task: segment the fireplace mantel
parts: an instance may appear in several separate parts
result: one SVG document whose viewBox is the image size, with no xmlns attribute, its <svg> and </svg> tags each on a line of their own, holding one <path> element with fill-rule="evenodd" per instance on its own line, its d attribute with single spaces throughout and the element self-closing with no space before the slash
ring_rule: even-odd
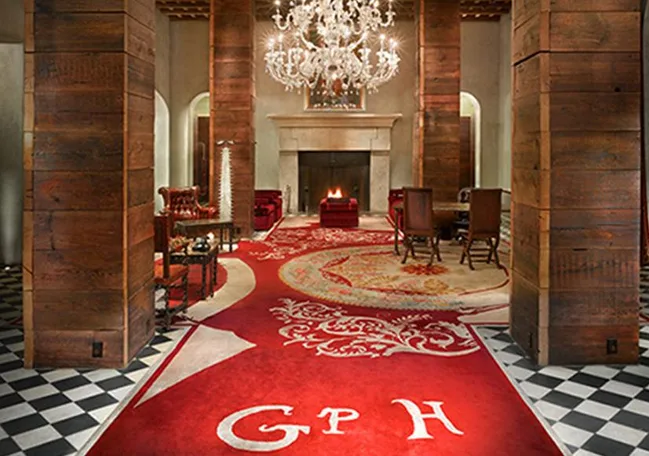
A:
<svg viewBox="0 0 649 456">
<path fill-rule="evenodd" d="M 395 122 L 403 116 L 399 114 L 379 114 L 340 112 L 324 112 L 292 115 L 271 114 L 267 116 L 275 123 L 279 131 L 280 173 L 280 189 L 285 192 L 289 189 L 289 212 L 296 212 L 298 200 L 298 153 L 308 151 L 331 151 L 336 152 L 367 151 L 371 152 L 370 163 L 370 212 L 387 212 L 390 176 L 391 131 Z"/>
<path fill-rule="evenodd" d="M 375 114 L 361 113 L 339 112 L 327 112 L 325 113 L 313 113 L 293 115 L 269 114 L 268 118 L 272 120 L 280 128 L 386 128 L 391 129 L 395 122 L 402 117 L 402 114 Z"/>
</svg>

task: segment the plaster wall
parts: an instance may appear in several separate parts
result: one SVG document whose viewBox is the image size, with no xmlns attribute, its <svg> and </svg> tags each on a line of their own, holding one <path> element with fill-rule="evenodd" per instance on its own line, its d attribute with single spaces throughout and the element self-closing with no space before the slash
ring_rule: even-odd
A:
<svg viewBox="0 0 649 456">
<path fill-rule="evenodd" d="M 166 103 L 170 103 L 171 91 L 170 57 L 171 43 L 171 25 L 168 17 L 156 8 L 156 22 L 155 67 L 155 87 Z"/>
<path fill-rule="evenodd" d="M 190 115 L 190 105 L 193 99 L 198 95 L 209 90 L 209 21 L 170 21 L 170 95 L 171 99 L 169 104 L 171 133 L 170 140 L 170 186 L 189 186 L 191 182 L 190 153 L 191 155 L 190 134 L 193 127 Z"/>
<path fill-rule="evenodd" d="M 0 0 L 0 16 L 1 20 L 0 27 L 0 43 L 22 43 L 24 38 L 24 2 L 19 0 Z"/>
<path fill-rule="evenodd" d="M 512 77 L 511 54 L 511 42 L 512 22 L 511 15 L 508 14 L 501 17 L 500 24 L 500 101 L 499 156 L 499 186 L 506 189 L 511 189 L 511 180 L 512 108 Z"/>
<path fill-rule="evenodd" d="M 0 264 L 19 264 L 22 260 L 22 221 L 23 199 L 23 164 L 22 160 L 23 128 L 23 98 L 24 84 L 23 77 L 24 55 L 23 51 L 24 23 L 24 2 L 17 0 L 0 0 L 0 72 Z"/>
<path fill-rule="evenodd" d="M 23 125 L 23 45 L 19 43 L 10 44 L 0 43 L 0 101 L 0 264 L 19 264 L 22 259 L 23 161 L 22 163 Z"/>
<path fill-rule="evenodd" d="M 499 145 L 500 123 L 500 38 L 501 34 L 499 21 L 464 21 L 461 25 L 461 90 L 471 94 L 480 102 L 481 112 L 481 144 L 480 183 L 481 187 L 498 187 L 500 183 L 500 158 Z"/>
</svg>

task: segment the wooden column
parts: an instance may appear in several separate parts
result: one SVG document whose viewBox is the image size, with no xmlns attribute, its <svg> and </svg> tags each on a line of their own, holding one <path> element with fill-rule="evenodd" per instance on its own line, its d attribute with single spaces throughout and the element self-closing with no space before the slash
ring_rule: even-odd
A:
<svg viewBox="0 0 649 456">
<path fill-rule="evenodd" d="M 455 201 L 460 183 L 460 3 L 456 0 L 420 0 L 418 17 L 419 37 L 419 98 L 420 126 L 418 138 L 419 146 L 414 164 L 416 185 L 434 188 L 434 199 L 442 201 Z"/>
<path fill-rule="evenodd" d="M 249 237 L 253 231 L 255 154 L 254 139 L 254 57 L 253 52 L 254 30 L 253 0 L 242 0 L 234 2 L 229 0 L 211 0 L 210 19 L 210 160 L 211 167 L 210 188 L 211 204 L 219 206 L 221 178 L 221 148 L 217 143 L 224 140 L 235 142 L 230 147 L 231 155 L 232 215 L 236 227 L 241 229 L 242 236 Z"/>
<path fill-rule="evenodd" d="M 155 5 L 153 0 L 73 1 L 47 0 L 26 0 L 24 157 L 25 171 L 23 279 L 24 290 L 25 363 L 27 367 L 52 366 L 123 367 L 154 334 L 153 298 L 153 158 Z"/>
<path fill-rule="evenodd" d="M 640 217 L 640 106 L 641 99 L 640 0 L 616 0 L 579 2 L 572 0 L 518 0 L 513 5 L 513 60 L 514 69 L 512 175 L 512 235 L 513 241 L 511 311 L 511 332 L 517 343 L 541 364 L 600 363 L 634 363 L 638 357 L 638 312 Z M 615 340 L 617 354 L 606 349 Z"/>
</svg>

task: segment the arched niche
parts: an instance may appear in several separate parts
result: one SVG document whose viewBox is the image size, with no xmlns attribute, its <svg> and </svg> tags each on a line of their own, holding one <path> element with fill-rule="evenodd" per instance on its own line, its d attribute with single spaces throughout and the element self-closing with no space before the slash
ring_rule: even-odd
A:
<svg viewBox="0 0 649 456">
<path fill-rule="evenodd" d="M 187 111 L 188 115 L 188 132 L 187 136 L 188 140 L 187 148 L 188 152 L 188 181 L 190 185 L 198 185 L 201 189 L 201 201 L 206 203 L 209 199 L 209 131 L 209 119 L 210 113 L 209 92 L 202 92 L 193 98 Z"/>
</svg>

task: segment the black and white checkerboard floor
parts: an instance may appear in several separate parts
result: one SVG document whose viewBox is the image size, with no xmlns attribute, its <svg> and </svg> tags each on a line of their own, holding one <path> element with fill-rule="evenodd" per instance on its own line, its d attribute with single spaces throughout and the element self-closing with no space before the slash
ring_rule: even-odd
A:
<svg viewBox="0 0 649 456">
<path fill-rule="evenodd" d="M 557 436 L 575 456 L 649 456 L 649 326 L 641 327 L 641 360 L 639 364 L 629 366 L 539 367 L 532 364 L 515 344 L 509 335 L 506 327 L 490 327 L 475 328 L 510 378 L 514 380 L 533 405 L 535 412 L 547 422 Z"/>
<path fill-rule="evenodd" d="M 152 340 L 125 369 L 47 369 L 29 370 L 23 369 L 23 334 L 20 328 L 22 278 L 19 266 L 0 270 L 0 456 L 11 455 L 34 455 L 53 456 L 75 454 L 97 432 L 100 427 L 144 379 L 151 370 L 171 349 L 185 333 L 186 329 L 174 329 L 165 333 L 158 333 Z"/>
<path fill-rule="evenodd" d="M 182 329 L 174 329 L 163 334 L 157 334 L 154 338 L 125 369 L 48 369 L 28 370 L 22 368 L 23 338 L 21 329 L 0 329 L 0 455 L 39 455 L 50 456 L 74 454 L 84 445 L 151 369 L 176 343 L 186 331 Z"/>
<path fill-rule="evenodd" d="M 174 329 L 163 334 L 157 334 L 126 369 L 50 369 L 28 370 L 22 368 L 23 338 L 21 329 L 0 329 L 0 456 L 11 455 L 36 455 L 51 456 L 75 454 L 92 436 L 151 369 L 174 346 L 184 333 L 185 329 Z"/>
</svg>

